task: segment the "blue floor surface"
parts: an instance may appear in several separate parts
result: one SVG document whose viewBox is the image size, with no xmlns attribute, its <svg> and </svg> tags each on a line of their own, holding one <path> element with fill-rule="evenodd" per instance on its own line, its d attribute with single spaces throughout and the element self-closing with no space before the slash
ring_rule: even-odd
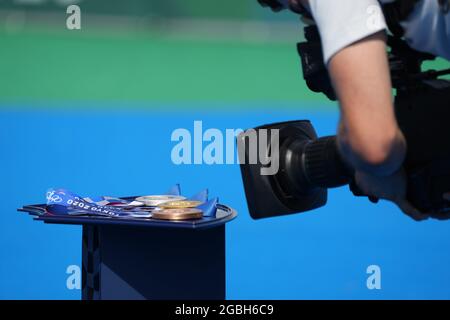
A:
<svg viewBox="0 0 450 320">
<path fill-rule="evenodd" d="M 450 299 L 450 222 L 429 221 L 417 223 L 404 216 L 394 205 L 384 202 L 375 205 L 362 198 L 354 198 L 346 187 L 330 191 L 327 206 L 312 212 L 261 221 L 252 221 L 248 214 L 238 165 L 174 165 L 171 160 L 171 150 L 176 143 L 171 141 L 171 134 L 177 127 L 192 130 L 194 120 L 203 120 L 203 129 L 247 128 L 269 122 L 307 118 L 312 120 L 320 135 L 334 134 L 338 112 L 326 111 L 284 111 L 256 113 L 232 111 L 151 112 L 137 109 L 127 110 L 125 104 L 122 109 L 108 112 L 97 110 L 94 105 L 77 112 L 75 106 L 62 110 L 17 110 L 4 108 L 0 112 L 0 177 L 1 181 L 0 222 L 0 299 L 80 299 L 80 290 L 69 290 L 66 286 L 66 268 L 70 265 L 79 265 L 81 260 L 81 228 L 76 226 L 45 225 L 17 212 L 17 208 L 25 204 L 45 202 L 45 191 L 50 187 L 64 187 L 82 195 L 131 195 L 163 192 L 174 183 L 181 182 L 184 193 L 191 194 L 206 187 L 224 203 L 238 209 L 239 217 L 227 226 L 227 299 Z M 378 265 L 381 269 L 381 290 L 369 290 L 366 285 L 368 265 Z"/>
</svg>

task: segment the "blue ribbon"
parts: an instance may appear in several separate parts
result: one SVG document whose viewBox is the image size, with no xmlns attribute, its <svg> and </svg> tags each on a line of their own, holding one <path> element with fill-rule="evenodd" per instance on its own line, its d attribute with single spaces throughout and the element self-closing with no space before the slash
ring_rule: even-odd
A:
<svg viewBox="0 0 450 320">
<path fill-rule="evenodd" d="M 152 215 L 149 212 L 140 210 L 137 206 L 135 210 L 124 210 L 119 207 L 115 207 L 107 204 L 116 203 L 128 204 L 130 201 L 112 197 L 91 197 L 83 198 L 65 189 L 49 189 L 46 194 L 47 202 L 47 210 L 50 214 L 65 215 L 94 215 L 101 216 L 118 217 L 122 218 L 139 216 L 143 217 Z M 208 201 L 208 189 L 204 189 L 188 199 L 203 202 L 198 208 L 203 211 L 204 217 L 214 217 L 216 212 L 216 206 L 218 202 L 218 198 L 214 198 Z M 176 183 L 166 194 L 173 195 L 181 195 L 180 185 Z"/>
<path fill-rule="evenodd" d="M 46 192 L 47 204 L 47 208 L 50 213 L 55 214 L 64 214 L 68 215 L 75 214 L 78 212 L 83 213 L 94 215 L 108 216 L 115 217 L 123 216 L 125 214 L 119 210 L 115 210 L 108 206 L 104 206 L 98 205 L 93 202 L 89 202 L 85 200 L 77 195 L 67 190 L 63 189 L 51 189 Z"/>
</svg>

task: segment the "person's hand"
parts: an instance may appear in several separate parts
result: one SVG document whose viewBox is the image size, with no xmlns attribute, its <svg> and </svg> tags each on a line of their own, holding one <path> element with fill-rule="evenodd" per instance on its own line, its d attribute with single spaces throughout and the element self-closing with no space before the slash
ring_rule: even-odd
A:
<svg viewBox="0 0 450 320">
<path fill-rule="evenodd" d="M 403 169 L 401 169 L 389 176 L 376 176 L 360 171 L 356 171 L 355 176 L 355 180 L 356 184 L 361 190 L 366 195 L 394 202 L 404 213 L 416 221 L 420 221 L 428 219 L 429 215 L 422 213 L 411 204 L 406 198 L 406 190 L 407 182 L 405 173 Z"/>
</svg>

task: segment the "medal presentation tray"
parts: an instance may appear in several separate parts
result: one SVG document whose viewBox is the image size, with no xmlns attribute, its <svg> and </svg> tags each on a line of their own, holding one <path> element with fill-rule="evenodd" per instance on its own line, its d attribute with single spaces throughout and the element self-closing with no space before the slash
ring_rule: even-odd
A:
<svg viewBox="0 0 450 320">
<path fill-rule="evenodd" d="M 234 219 L 237 215 L 236 211 L 227 206 L 214 202 L 215 210 L 209 211 L 201 218 L 193 220 L 160 220 L 151 218 L 135 217 L 127 218 L 93 215 L 54 215 L 47 211 L 47 204 L 26 205 L 17 210 L 33 215 L 35 220 L 50 224 L 82 225 L 81 245 L 82 253 L 81 270 L 82 278 L 81 299 L 86 300 L 105 300 L 126 299 L 139 300 L 144 299 L 159 300 L 163 299 L 174 300 L 196 300 L 200 299 L 221 300 L 226 299 L 226 251 L 226 223 Z M 137 197 L 124 197 L 123 200 L 133 200 Z"/>
<path fill-rule="evenodd" d="M 36 217 L 33 220 L 42 221 L 46 223 L 61 224 L 86 225 L 119 225 L 128 226 L 157 227 L 184 228 L 190 229 L 214 227 L 228 222 L 234 219 L 237 215 L 235 210 L 225 205 L 217 204 L 215 216 L 209 217 L 202 217 L 201 219 L 172 221 L 166 220 L 161 220 L 149 218 L 130 218 L 124 219 L 112 217 L 100 216 L 84 216 L 56 215 L 46 214 L 46 204 L 39 204 L 35 205 L 25 205 L 17 211 L 25 212 Z M 123 197 L 124 200 L 132 200 L 137 197 Z"/>
</svg>

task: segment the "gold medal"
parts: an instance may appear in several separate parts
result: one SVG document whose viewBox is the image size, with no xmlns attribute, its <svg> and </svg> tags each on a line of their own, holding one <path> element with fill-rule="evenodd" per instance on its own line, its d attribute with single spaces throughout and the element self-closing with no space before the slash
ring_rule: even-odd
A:
<svg viewBox="0 0 450 320">
<path fill-rule="evenodd" d="M 186 198 L 182 196 L 168 195 L 151 195 L 147 196 L 144 196 L 136 198 L 135 200 L 140 202 L 144 204 L 146 206 L 157 206 L 163 203 L 177 201 L 186 199 Z"/>
<path fill-rule="evenodd" d="M 171 201 L 163 203 L 159 205 L 160 208 L 169 209 L 189 208 L 194 208 L 203 203 L 199 201 L 195 201 L 183 200 L 181 201 Z"/>
<path fill-rule="evenodd" d="M 157 210 L 152 213 L 152 219 L 171 220 L 183 220 L 200 219 L 203 217 L 203 213 L 200 209 L 190 208 L 181 208 L 177 209 L 169 209 Z"/>
</svg>

